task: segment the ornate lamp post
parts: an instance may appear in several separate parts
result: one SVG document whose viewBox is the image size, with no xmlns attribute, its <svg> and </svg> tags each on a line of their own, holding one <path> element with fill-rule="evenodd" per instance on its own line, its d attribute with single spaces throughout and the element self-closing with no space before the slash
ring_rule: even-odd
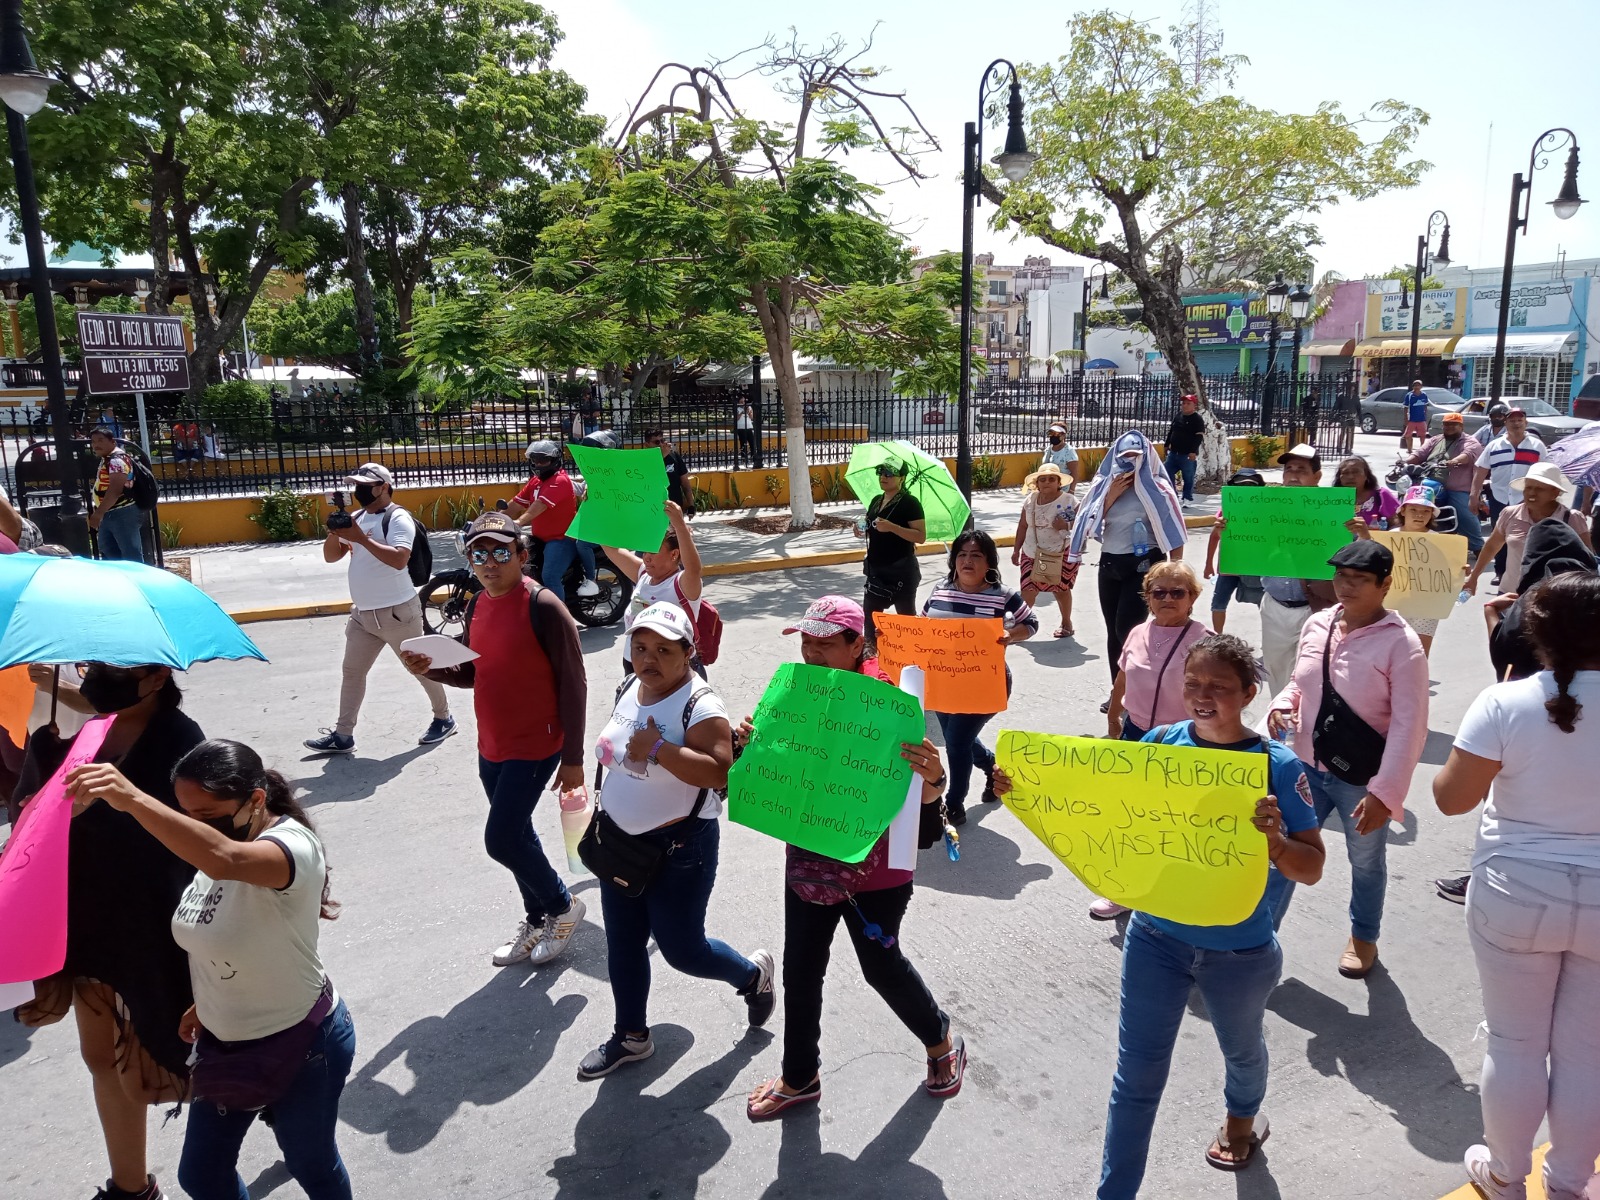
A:
<svg viewBox="0 0 1600 1200">
<path fill-rule="evenodd" d="M 1283 272 L 1279 271 L 1275 276 L 1274 283 L 1265 290 L 1265 297 L 1269 318 L 1268 355 L 1260 418 L 1261 424 L 1260 431 L 1263 436 L 1272 436 L 1276 389 L 1274 378 L 1276 369 L 1276 353 L 1279 334 L 1279 319 L 1285 309 L 1290 289 L 1284 280 Z"/>
</svg>

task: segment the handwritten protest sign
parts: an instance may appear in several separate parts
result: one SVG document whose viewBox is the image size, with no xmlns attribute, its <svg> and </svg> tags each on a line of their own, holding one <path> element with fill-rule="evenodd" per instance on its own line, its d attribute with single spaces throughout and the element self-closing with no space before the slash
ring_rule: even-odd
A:
<svg viewBox="0 0 1600 1200">
<path fill-rule="evenodd" d="M 1355 490 L 1348 487 L 1236 487 L 1223 487 L 1221 504 L 1227 522 L 1221 533 L 1219 571 L 1224 574 L 1272 576 L 1305 579 L 1332 579 L 1334 570 L 1326 560 L 1353 537 L 1343 525 L 1355 516 Z"/>
<path fill-rule="evenodd" d="M 1451 616 L 1463 581 L 1468 549 L 1466 538 L 1458 534 L 1408 533 L 1393 531 L 1372 531 L 1372 538 L 1388 546 L 1394 555 L 1393 581 L 1386 602 L 1386 606 L 1406 617 L 1442 619 Z"/>
<path fill-rule="evenodd" d="M 926 721 L 917 700 L 885 681 L 855 673 L 791 663 L 780 666 L 754 712 L 752 740 L 729 774 L 729 819 L 807 850 L 846 862 L 861 862 L 906 801 L 911 768 L 900 752 L 902 741 L 922 742 Z"/>
<path fill-rule="evenodd" d="M 1007 731 L 1000 732 L 996 760 L 1013 782 L 1004 804 L 1089 888 L 1110 901 L 1156 916 L 1194 925 L 1230 925 L 1246 919 L 1261 901 L 1266 885 L 1267 846 L 1251 819 L 1257 803 L 1268 791 L 1268 755 Z"/>
<path fill-rule="evenodd" d="M 92 760 L 99 750 L 115 718 L 106 716 L 87 723 L 77 736 L 64 761 L 24 809 L 0 857 L 0 927 L 7 931 L 0 943 L 0 984 L 43 979 L 61 970 L 65 962 L 66 950 L 68 836 L 72 805 L 64 784 L 65 776 L 76 767 Z"/>
<path fill-rule="evenodd" d="M 878 665 L 891 680 L 899 684 L 904 666 L 921 666 L 926 674 L 926 707 L 930 712 L 988 714 L 1004 711 L 1007 706 L 1005 665 L 1004 626 L 1002 619 L 950 619 L 876 613 Z"/>
<path fill-rule="evenodd" d="M 34 704 L 36 687 L 28 673 L 28 666 L 24 663 L 0 670 L 0 728 L 20 750 L 25 744 L 28 732 L 28 725 Z"/>
<path fill-rule="evenodd" d="M 667 495 L 667 480 L 662 455 L 657 449 L 613 450 L 571 445 L 570 449 L 588 491 L 567 536 L 591 543 L 652 552 L 659 550 L 669 524 L 663 508 Z"/>
</svg>

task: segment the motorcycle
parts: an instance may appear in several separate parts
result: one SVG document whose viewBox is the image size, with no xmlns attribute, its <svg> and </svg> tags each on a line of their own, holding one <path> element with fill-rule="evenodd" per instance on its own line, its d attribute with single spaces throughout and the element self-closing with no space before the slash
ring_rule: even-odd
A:
<svg viewBox="0 0 1600 1200">
<path fill-rule="evenodd" d="M 597 595 L 579 596 L 578 588 L 584 578 L 581 563 L 575 558 L 564 574 L 565 606 L 579 624 L 586 627 L 602 627 L 620 621 L 632 597 L 634 586 L 597 545 L 595 551 Z M 483 587 L 469 566 L 437 572 L 419 591 L 425 632 L 457 637 L 464 631 L 467 607 L 472 599 Z M 544 543 L 534 540 L 524 572 L 537 580 L 542 576 Z M 464 538 L 470 522 L 456 535 L 456 543 L 464 552 Z M 502 500 L 496 507 L 504 509 L 506 503 Z"/>
</svg>

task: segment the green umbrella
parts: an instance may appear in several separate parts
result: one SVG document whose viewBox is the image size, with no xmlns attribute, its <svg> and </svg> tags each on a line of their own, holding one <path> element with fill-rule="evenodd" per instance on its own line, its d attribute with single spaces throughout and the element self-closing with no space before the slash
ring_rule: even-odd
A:
<svg viewBox="0 0 1600 1200">
<path fill-rule="evenodd" d="M 845 475 L 847 482 L 857 497 L 868 503 L 881 492 L 876 471 L 879 464 L 887 462 L 908 467 L 901 486 L 921 504 L 925 514 L 927 537 L 937 541 L 949 541 L 965 528 L 972 512 L 945 464 L 906 441 L 892 440 L 861 444 L 853 450 Z"/>
</svg>

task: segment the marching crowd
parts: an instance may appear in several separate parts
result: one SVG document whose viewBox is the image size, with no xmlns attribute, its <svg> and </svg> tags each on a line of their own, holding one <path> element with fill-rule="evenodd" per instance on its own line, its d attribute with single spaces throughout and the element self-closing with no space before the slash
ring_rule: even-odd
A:
<svg viewBox="0 0 1600 1200">
<path fill-rule="evenodd" d="M 1220 517 L 1198 574 L 1184 557 L 1198 443 L 1187 396 L 1161 455 L 1137 428 L 1116 439 L 1087 481 L 1060 425 L 1025 488 L 1007 582 L 990 532 L 961 532 L 920 603 L 926 520 L 901 463 L 886 461 L 857 535 L 866 541 L 862 598 L 827 594 L 793 606 L 794 655 L 806 664 L 876 676 L 875 614 L 1001 618 L 1008 646 L 1038 634 L 1040 595 L 1056 600 L 1055 638 L 1074 638 L 1072 591 L 1089 566 L 1107 631 L 1107 737 L 1267 755 L 1271 788 L 1254 810 L 1271 865 L 1260 904 L 1237 925 L 1194 926 L 1094 900 L 1092 919 L 1126 918 L 1117 1064 L 1111 1085 L 1098 1198 L 1130 1200 L 1140 1192 L 1155 1120 L 1191 987 L 1200 989 L 1224 1062 L 1223 1119 L 1202 1157 L 1224 1172 L 1250 1167 L 1270 1133 L 1264 1010 L 1283 969 L 1279 930 L 1298 887 L 1318 884 L 1326 858 L 1321 829 L 1337 814 L 1351 868 L 1348 939 L 1336 970 L 1358 980 L 1376 967 L 1386 898 L 1388 829 L 1403 813 L 1428 732 L 1430 627 L 1388 609 L 1394 557 L 1371 529 L 1434 529 L 1442 512 L 1472 547 L 1467 592 L 1495 560 L 1503 592 L 1485 605 L 1495 677 L 1471 705 L 1432 793 L 1446 815 L 1483 811 L 1469 876 L 1438 881 L 1441 896 L 1465 903 L 1489 1032 L 1482 1086 L 1485 1143 L 1464 1150 L 1467 1174 L 1487 1197 L 1522 1197 L 1538 1127 L 1550 1120 L 1544 1185 L 1551 1200 L 1580 1200 L 1600 1152 L 1600 1045 L 1592 1010 L 1600 985 L 1600 814 L 1585 786 L 1600 772 L 1600 743 L 1581 732 L 1600 695 L 1600 587 L 1588 524 L 1571 508 L 1571 489 L 1511 409 L 1477 440 L 1456 421 L 1409 453 L 1423 480 L 1397 496 L 1357 457 L 1338 464 L 1328 479 L 1356 488 L 1349 542 L 1329 559 L 1331 580 L 1217 575 Z M 337 722 L 306 745 L 316 753 L 351 753 L 367 673 L 387 645 L 419 680 L 432 710 L 423 745 L 455 734 L 449 690 L 472 691 L 488 857 L 511 873 L 522 907 L 494 965 L 549 964 L 584 930 L 587 913 L 541 845 L 531 817 L 547 787 L 568 797 L 596 789 L 579 853 L 597 876 L 613 1014 L 610 1032 L 574 1066 L 592 1080 L 651 1056 L 651 939 L 666 967 L 734 989 L 757 1028 L 782 1008 L 782 1068 L 748 1092 L 747 1116 L 761 1122 L 820 1099 L 822 994 L 833 939 L 843 924 L 864 978 L 924 1050 L 926 1094 L 941 1100 L 961 1091 L 969 1048 L 900 939 L 914 873 L 889 864 L 887 833 L 857 865 L 787 847 L 782 951 L 736 948 L 707 931 L 729 769 L 755 732 L 750 716 L 729 712 L 710 675 L 717 618 L 679 488 L 658 550 L 604 549 L 634 586 L 610 711 L 598 732 L 588 727 L 589 674 L 558 580 L 581 548 L 562 547 L 578 501 L 553 442 L 532 446 L 533 477 L 510 511 L 481 514 L 463 536 L 478 584 L 461 639 L 476 657 L 447 667 L 400 644 L 423 633 L 416 590 L 406 571 L 416 532 L 382 463 L 351 474 L 359 512 L 325 539 L 326 562 L 346 562 L 351 592 Z M 58 688 L 69 710 L 117 717 L 94 761 L 73 770 L 67 967 L 16 1014 L 31 1027 L 73 1016 L 110 1164 L 103 1200 L 162 1196 L 146 1160 L 146 1107 L 190 1103 L 178 1183 L 196 1200 L 244 1200 L 236 1158 L 258 1114 L 272 1126 L 289 1172 L 312 1200 L 353 1195 L 336 1137 L 339 1098 L 355 1055 L 354 1023 L 318 952 L 318 923 L 338 916 L 323 843 L 282 777 L 245 744 L 210 737 L 187 715 L 170 669 L 87 664 Z M 897 751 L 922 781 L 919 846 L 954 845 L 971 801 L 998 802 L 1012 786 L 981 734 L 996 714 L 934 713 L 943 741 L 905 741 Z M 15 793 L 25 803 L 70 747 L 52 726 L 31 737 Z M 1302 444 L 1278 458 L 1284 488 L 1323 484 L 1321 455 Z M 1223 631 L 1232 600 L 1260 605 L 1260 646 Z M 543 584 L 528 575 L 530 535 L 545 541 Z M 1489 482 L 1494 530 L 1483 537 L 1475 496 Z M 1205 580 L 1213 581 L 1209 626 L 1194 614 Z M 1268 486 L 1248 469 L 1232 485 Z"/>
</svg>

